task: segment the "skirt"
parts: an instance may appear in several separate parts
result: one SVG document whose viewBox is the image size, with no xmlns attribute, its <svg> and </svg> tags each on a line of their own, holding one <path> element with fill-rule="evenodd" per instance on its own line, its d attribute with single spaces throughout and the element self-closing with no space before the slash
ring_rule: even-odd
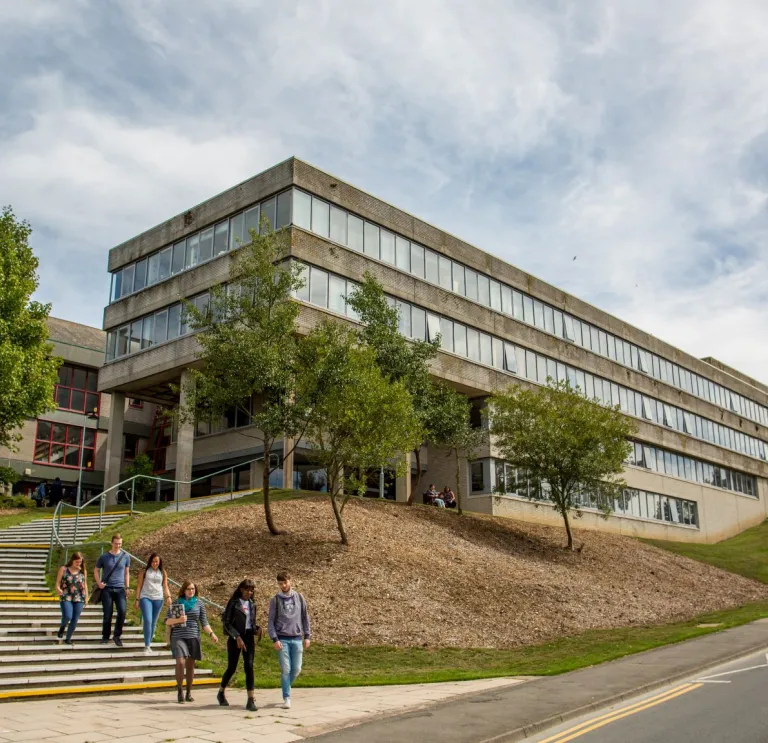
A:
<svg viewBox="0 0 768 743">
<path fill-rule="evenodd" d="M 171 650 L 173 658 L 191 658 L 195 660 L 202 660 L 201 646 L 199 638 L 175 638 L 172 633 L 171 640 Z"/>
</svg>

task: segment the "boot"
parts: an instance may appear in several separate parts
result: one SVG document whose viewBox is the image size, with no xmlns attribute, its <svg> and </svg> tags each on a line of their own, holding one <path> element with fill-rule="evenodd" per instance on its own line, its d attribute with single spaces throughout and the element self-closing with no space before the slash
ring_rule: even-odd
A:
<svg viewBox="0 0 768 743">
<path fill-rule="evenodd" d="M 177 702 L 181 704 L 185 703 L 184 702 L 184 697 L 183 690 L 181 686 L 177 686 Z"/>
<path fill-rule="evenodd" d="M 225 695 L 224 691 L 220 689 L 217 695 L 217 700 L 219 705 L 222 706 L 229 706 L 229 703 L 226 698 Z"/>
<path fill-rule="evenodd" d="M 185 701 L 188 702 L 194 702 L 194 700 L 192 696 L 191 695 L 191 691 L 189 688 L 186 692 Z"/>
<path fill-rule="evenodd" d="M 246 708 L 244 708 L 248 711 L 252 712 L 256 712 L 257 710 L 254 699 L 249 697 L 247 701 Z"/>
</svg>

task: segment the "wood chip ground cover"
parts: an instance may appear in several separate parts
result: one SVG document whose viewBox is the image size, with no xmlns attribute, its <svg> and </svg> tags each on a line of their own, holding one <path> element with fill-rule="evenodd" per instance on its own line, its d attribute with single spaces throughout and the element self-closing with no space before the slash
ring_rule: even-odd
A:
<svg viewBox="0 0 768 743">
<path fill-rule="evenodd" d="M 279 569 L 290 569 L 310 605 L 314 638 L 323 644 L 446 647 L 509 647 L 531 644 L 592 629 L 673 622 L 767 598 L 768 586 L 621 536 L 576 529 L 576 541 L 586 543 L 581 555 L 563 550 L 564 530 L 507 519 L 453 513 L 437 509 L 351 500 L 344 512 L 352 546 L 341 547 L 327 498 L 321 497 L 277 502 L 273 507 L 277 525 L 289 532 L 273 538 L 264 527 L 263 507 L 252 505 L 204 512 L 166 527 L 131 545 L 139 556 L 158 550 L 170 575 L 179 580 L 188 577 L 200 583 L 203 594 L 223 605 L 240 579 L 255 578 L 260 622 L 265 624 L 267 600 L 277 588 L 273 577 Z"/>
</svg>

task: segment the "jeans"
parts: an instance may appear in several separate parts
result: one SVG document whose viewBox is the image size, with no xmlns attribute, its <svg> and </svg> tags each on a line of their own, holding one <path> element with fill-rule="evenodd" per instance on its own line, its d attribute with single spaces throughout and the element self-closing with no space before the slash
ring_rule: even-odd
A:
<svg viewBox="0 0 768 743">
<path fill-rule="evenodd" d="M 227 641 L 228 664 L 226 670 L 222 677 L 221 684 L 221 688 L 226 688 L 237 669 L 240 654 L 242 653 L 246 682 L 246 687 L 247 691 L 253 691 L 254 687 L 254 666 L 255 646 L 254 631 L 251 629 L 246 631 L 242 638 L 245 644 L 245 650 L 238 648 L 236 640 L 230 636 Z"/>
<path fill-rule="evenodd" d="M 110 636 L 113 608 L 114 604 L 117 608 L 117 617 L 115 623 L 114 634 L 114 638 L 117 639 L 121 637 L 126 614 L 126 596 L 124 588 L 113 588 L 105 587 L 102 591 L 102 596 L 101 596 L 103 612 L 102 639 L 109 640 Z"/>
<path fill-rule="evenodd" d="M 146 648 L 150 646 L 163 605 L 163 599 L 154 600 L 142 597 L 139 601 L 139 606 L 143 619 L 143 628 L 144 644 Z"/>
<path fill-rule="evenodd" d="M 282 645 L 282 650 L 278 651 L 278 657 L 281 674 L 281 685 L 283 698 L 286 699 L 290 698 L 291 690 L 291 686 L 300 673 L 302 668 L 303 652 L 303 642 L 302 638 L 292 638 L 278 637 Z"/>
<path fill-rule="evenodd" d="M 69 624 L 65 640 L 70 641 L 78 623 L 81 614 L 85 604 L 82 602 L 64 601 L 60 601 L 61 615 L 61 624 L 60 631 L 63 631 Z"/>
</svg>

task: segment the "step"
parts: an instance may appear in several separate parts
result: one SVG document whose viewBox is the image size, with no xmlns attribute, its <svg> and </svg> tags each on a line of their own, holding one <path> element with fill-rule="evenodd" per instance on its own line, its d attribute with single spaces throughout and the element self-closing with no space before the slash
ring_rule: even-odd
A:
<svg viewBox="0 0 768 743">
<path fill-rule="evenodd" d="M 93 658 L 115 654 L 130 654 L 137 653 L 143 657 L 144 642 L 124 642 L 122 648 L 118 648 L 113 642 L 106 646 L 96 642 L 79 642 L 76 634 L 74 647 L 70 645 L 59 644 L 56 638 L 46 643 L 34 643 L 18 645 L 0 645 L 0 658 L 6 663 L 15 663 L 17 656 L 21 655 L 31 658 L 42 658 L 63 656 L 68 656 L 74 653 L 87 653 L 89 658 Z M 170 651 L 166 649 L 164 642 L 152 642 L 152 649 L 156 651 L 158 655 Z"/>
<path fill-rule="evenodd" d="M 42 686 L 48 687 L 58 684 L 65 684 L 69 685 L 80 684 L 115 682 L 135 683 L 145 680 L 162 679 L 174 676 L 174 666 L 169 665 L 167 669 L 150 669 L 134 672 L 117 670 L 113 672 L 105 671 L 77 674 L 53 674 L 49 676 L 6 678 L 0 679 L 0 691 L 6 691 L 12 688 Z M 211 676 L 213 672 L 208 669 L 196 669 L 195 676 Z"/>
<path fill-rule="evenodd" d="M 44 654 L 37 652 L 33 654 L 25 653 L 18 653 L 5 659 L 0 666 L 0 673 L 7 664 L 44 664 L 71 663 L 77 661 L 97 662 L 115 661 L 124 662 L 128 660 L 134 661 L 153 660 L 174 660 L 169 650 L 157 650 L 151 655 L 147 655 L 143 652 L 143 648 L 127 649 L 119 649 L 114 646 L 108 649 L 112 652 L 95 653 L 84 651 L 79 644 L 72 646 L 58 644 L 53 647 L 59 652 Z M 62 651 L 66 648 L 67 652 Z"/>
<path fill-rule="evenodd" d="M 175 660 L 171 656 L 158 658 L 144 655 L 140 661 L 125 657 L 119 661 L 107 659 L 101 662 L 75 663 L 77 662 L 53 664 L 48 663 L 36 664 L 0 665 L 0 685 L 14 677 L 22 677 L 26 675 L 59 674 L 70 672 L 128 672 L 150 670 L 173 668 L 175 664 Z"/>
<path fill-rule="evenodd" d="M 105 694 L 126 692 L 155 691 L 175 688 L 176 684 L 175 680 L 158 680 L 143 682 L 126 682 L 118 684 L 104 684 L 94 683 L 87 685 L 63 685 L 55 687 L 24 689 L 19 688 L 6 691 L 0 691 L 0 700 L 17 699 L 39 699 L 52 696 L 80 696 L 84 694 Z M 221 678 L 207 676 L 203 678 L 196 677 L 193 682 L 195 687 L 213 687 L 220 684 Z"/>
<path fill-rule="evenodd" d="M 0 639 L 5 638 L 13 638 L 17 643 L 25 640 L 25 636 L 55 637 L 59 625 L 51 623 L 48 627 L 0 627 Z M 101 637 L 101 630 L 97 627 L 77 627 L 77 635 L 84 639 L 94 639 L 99 640 Z M 136 638 L 143 637 L 143 632 L 142 628 L 125 625 L 123 629 L 123 637 L 127 636 L 131 638 Z"/>
<path fill-rule="evenodd" d="M 49 627 L 58 627 L 60 623 L 60 618 L 54 615 L 44 617 L 32 616 L 25 618 L 8 618 L 0 615 L 0 632 L 4 629 L 13 629 L 20 627 L 40 628 L 45 629 Z M 78 624 L 78 629 L 86 625 L 96 625 L 101 626 L 102 619 L 96 616 L 91 617 L 80 617 Z"/>
<path fill-rule="evenodd" d="M 38 619 L 44 619 L 50 617 L 56 617 L 60 616 L 60 611 L 58 607 L 49 605 L 44 608 L 35 609 L 26 611 L 22 609 L 6 609 L 4 604 L 0 604 L 0 619 L 8 619 L 25 618 L 29 620 Z M 89 606 L 81 612 L 81 619 L 85 619 L 89 616 L 102 616 L 102 611 L 100 606 Z"/>
</svg>

